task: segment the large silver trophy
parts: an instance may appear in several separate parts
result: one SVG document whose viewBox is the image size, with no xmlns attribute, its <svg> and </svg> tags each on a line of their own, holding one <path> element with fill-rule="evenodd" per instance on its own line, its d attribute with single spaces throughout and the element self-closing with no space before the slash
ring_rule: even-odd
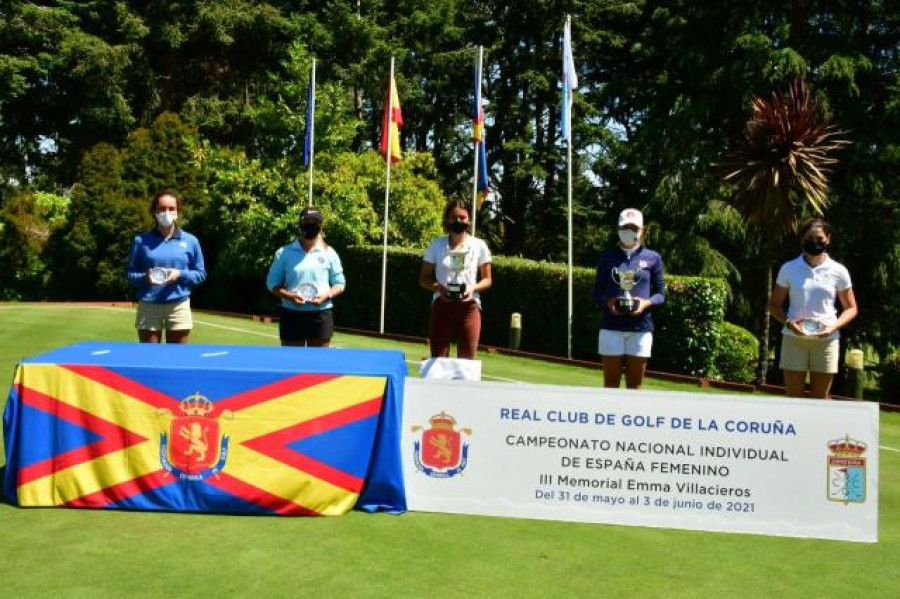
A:
<svg viewBox="0 0 900 599">
<path fill-rule="evenodd" d="M 622 290 L 623 294 L 616 298 L 616 306 L 619 312 L 626 314 L 631 314 L 636 311 L 639 305 L 639 300 L 631 296 L 631 291 L 641 278 L 642 274 L 640 270 L 621 269 L 614 267 L 611 272 L 611 278 Z"/>
<path fill-rule="evenodd" d="M 466 249 L 458 249 L 449 251 L 448 267 L 450 271 L 450 280 L 446 287 L 445 297 L 450 300 L 457 301 L 461 300 L 465 296 L 466 288 L 466 283 L 461 281 L 462 273 L 465 270 L 468 253 Z"/>
</svg>

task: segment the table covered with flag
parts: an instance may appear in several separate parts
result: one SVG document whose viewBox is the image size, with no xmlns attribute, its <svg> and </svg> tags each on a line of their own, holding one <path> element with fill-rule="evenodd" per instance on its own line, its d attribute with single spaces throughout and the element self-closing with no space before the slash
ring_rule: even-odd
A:
<svg viewBox="0 0 900 599">
<path fill-rule="evenodd" d="M 51 506 L 298 515 L 339 515 L 355 506 L 367 510 L 404 511 L 405 499 L 399 443 L 406 364 L 402 352 L 391 351 L 272 347 L 181 345 L 93 342 L 76 344 L 23 360 L 18 366 L 4 414 L 3 429 L 7 464 L 3 484 L 5 496 L 21 506 Z"/>
</svg>

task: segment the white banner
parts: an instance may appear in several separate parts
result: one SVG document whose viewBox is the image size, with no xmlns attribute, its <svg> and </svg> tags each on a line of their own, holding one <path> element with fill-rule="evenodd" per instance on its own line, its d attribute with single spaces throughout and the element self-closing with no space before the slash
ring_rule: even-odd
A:
<svg viewBox="0 0 900 599">
<path fill-rule="evenodd" d="M 404 402 L 402 452 L 408 506 L 410 510 L 576 521 L 871 542 L 877 542 L 878 404 L 867 403 L 498 383 L 407 379 Z"/>
</svg>

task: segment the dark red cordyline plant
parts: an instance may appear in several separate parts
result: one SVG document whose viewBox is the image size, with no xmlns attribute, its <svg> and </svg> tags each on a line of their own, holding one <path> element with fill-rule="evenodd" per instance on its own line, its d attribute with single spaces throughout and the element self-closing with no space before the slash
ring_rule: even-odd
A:
<svg viewBox="0 0 900 599">
<path fill-rule="evenodd" d="M 724 168 L 724 181 L 735 186 L 732 202 L 748 222 L 759 226 L 762 230 L 786 232 L 794 229 L 803 203 L 816 214 L 822 215 L 828 204 L 828 176 L 831 166 L 838 161 L 832 155 L 850 142 L 839 138 L 841 132 L 823 118 L 821 108 L 802 81 L 797 79 L 786 93 L 774 92 L 769 100 L 758 96 L 752 99 L 752 115 L 745 126 L 745 138 L 742 144 L 728 155 Z"/>
</svg>

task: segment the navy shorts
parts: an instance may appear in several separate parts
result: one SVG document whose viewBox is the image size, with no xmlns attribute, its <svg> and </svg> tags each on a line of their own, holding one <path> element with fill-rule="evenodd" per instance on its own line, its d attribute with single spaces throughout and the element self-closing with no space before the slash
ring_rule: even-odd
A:
<svg viewBox="0 0 900 599">
<path fill-rule="evenodd" d="M 334 324 L 332 309 L 309 311 L 303 311 L 287 309 L 282 307 L 279 325 L 279 336 L 282 341 L 294 342 L 308 340 L 330 340 L 333 334 Z"/>
</svg>

